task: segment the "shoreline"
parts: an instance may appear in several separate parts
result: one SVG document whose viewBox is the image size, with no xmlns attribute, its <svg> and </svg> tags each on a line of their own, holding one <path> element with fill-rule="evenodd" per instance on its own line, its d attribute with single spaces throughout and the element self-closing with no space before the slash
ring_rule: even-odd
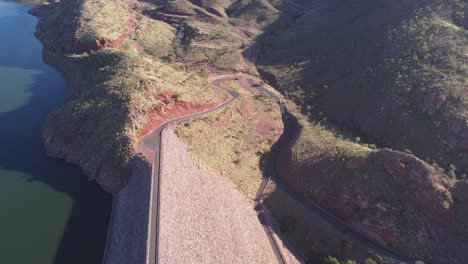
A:
<svg viewBox="0 0 468 264">
<path fill-rule="evenodd" d="M 0 115 L 4 126 L 1 145 L 4 150 L 1 156 L 2 196 L 3 201 L 1 205 L 6 211 L 2 217 L 2 247 L 5 252 L 0 257 L 0 263 L 98 263 L 102 257 L 104 245 L 106 241 L 106 229 L 111 206 L 111 195 L 103 192 L 96 182 L 88 182 L 77 166 L 71 165 L 61 160 L 52 159 L 48 157 L 41 137 L 42 127 L 49 113 L 64 103 L 69 96 L 66 77 L 58 69 L 44 60 L 44 45 L 35 35 L 39 19 L 27 13 L 33 5 L 29 2 L 4 0 L 0 2 L 1 7 L 0 14 L 3 23 L 0 29 L 4 38 L 1 55 L 2 61 L 1 73 L 2 79 L 2 107 Z M 24 254 L 24 248 L 28 248 L 28 254 Z"/>
</svg>

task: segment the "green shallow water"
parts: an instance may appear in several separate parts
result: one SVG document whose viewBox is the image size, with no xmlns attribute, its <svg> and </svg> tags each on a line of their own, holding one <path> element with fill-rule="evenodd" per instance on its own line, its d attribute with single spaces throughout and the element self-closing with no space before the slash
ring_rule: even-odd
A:
<svg viewBox="0 0 468 264">
<path fill-rule="evenodd" d="M 0 107 L 0 114 L 2 114 L 10 111 L 27 104 L 32 94 L 29 88 L 33 85 L 34 76 L 42 73 L 42 71 L 17 68 L 7 67 L 0 67 L 0 71 L 1 83 L 2 87 L 1 94 L 2 97 Z"/>
<path fill-rule="evenodd" d="M 41 264 L 58 263 L 62 264 L 85 263 L 89 264 L 100 263 L 103 254 L 111 205 L 111 196 L 103 192 L 95 182 L 88 181 L 78 168 L 63 161 L 47 158 L 41 139 L 41 126 L 49 112 L 63 104 L 68 95 L 66 82 L 57 71 L 42 61 L 42 45 L 34 36 L 37 19 L 27 14 L 30 5 L 17 2 L 0 0 L 0 81 L 0 264 Z"/>
<path fill-rule="evenodd" d="M 55 191 L 45 183 L 31 181 L 31 176 L 25 173 L 8 170 L 0 170 L 0 201 L 0 211 L 8 213 L 2 215 L 0 230 L 2 245 L 2 253 L 0 257 L 0 263 L 31 263 L 32 259 L 36 263 L 53 263 L 54 258 L 72 208 L 72 201 L 71 197 L 64 193 Z M 25 253 L 20 249 L 32 249 L 37 247 L 37 245 L 41 245 L 39 249 Z M 32 220 L 35 224 L 30 224 Z"/>
</svg>

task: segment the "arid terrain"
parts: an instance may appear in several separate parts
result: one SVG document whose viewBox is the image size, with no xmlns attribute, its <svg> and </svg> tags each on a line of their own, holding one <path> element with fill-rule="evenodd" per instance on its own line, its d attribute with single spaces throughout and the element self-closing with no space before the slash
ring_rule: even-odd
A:
<svg viewBox="0 0 468 264">
<path fill-rule="evenodd" d="M 468 178 L 468 95 L 466 91 L 468 80 L 467 2 L 463 0 L 314 0 L 148 0 L 65 0 L 41 5 L 30 12 L 41 17 L 36 34 L 44 45 L 44 60 L 64 73 L 71 85 L 72 96 L 63 106 L 50 115 L 42 131 L 48 154 L 79 165 L 90 179 L 96 179 L 105 190 L 116 193 L 125 186 L 141 139 L 163 122 L 177 117 L 211 108 L 230 97 L 225 89 L 216 89 L 210 82 L 214 76 L 242 74 L 257 81 L 282 98 L 289 111 L 287 118 L 282 114 L 277 101 L 260 93 L 241 80 L 233 80 L 226 84 L 240 94 L 240 99 L 223 109 L 200 118 L 179 124 L 175 131 L 204 175 L 218 175 L 231 182 L 251 203 L 265 174 L 270 151 L 283 133 L 285 118 L 294 124 L 294 140 L 280 146 L 275 169 L 279 180 L 311 204 L 316 204 L 371 240 L 412 259 L 432 263 L 462 264 L 468 262 Z M 346 235 L 311 215 L 275 183 L 270 183 L 265 201 L 282 227 L 281 231 L 306 262 L 317 263 L 391 263 L 388 259 L 372 254 L 359 241 L 348 247 Z"/>
</svg>

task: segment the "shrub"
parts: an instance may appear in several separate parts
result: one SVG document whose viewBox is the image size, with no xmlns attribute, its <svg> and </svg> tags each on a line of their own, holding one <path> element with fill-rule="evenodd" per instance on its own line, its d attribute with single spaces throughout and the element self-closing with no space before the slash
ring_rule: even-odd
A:
<svg viewBox="0 0 468 264">
<path fill-rule="evenodd" d="M 448 176 L 449 176 L 453 179 L 457 178 L 456 177 L 456 167 L 452 164 L 450 164 L 448 171 Z"/>
<path fill-rule="evenodd" d="M 377 264 L 377 262 L 370 258 L 366 258 L 363 263 L 364 264 Z"/>
<path fill-rule="evenodd" d="M 328 257 L 324 259 L 323 263 L 326 264 L 340 264 L 340 262 L 337 258 L 329 256 Z"/>
</svg>

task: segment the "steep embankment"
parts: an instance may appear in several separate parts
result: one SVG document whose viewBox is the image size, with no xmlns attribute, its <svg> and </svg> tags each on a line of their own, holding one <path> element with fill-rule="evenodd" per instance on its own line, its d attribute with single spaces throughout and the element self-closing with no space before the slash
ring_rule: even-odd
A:
<svg viewBox="0 0 468 264">
<path fill-rule="evenodd" d="M 132 160 L 135 154 L 135 146 L 138 139 L 156 119 L 163 119 L 167 116 L 172 116 L 211 106 L 227 96 L 224 92 L 210 88 L 203 72 L 190 72 L 168 66 L 167 62 L 160 59 L 174 54 L 173 45 L 177 38 L 177 29 L 168 24 L 142 15 L 142 9 L 151 8 L 151 4 L 133 2 L 129 1 L 71 0 L 45 6 L 35 12 L 42 15 L 37 30 L 37 35 L 44 44 L 46 61 L 64 72 L 71 84 L 73 92 L 69 101 L 62 107 L 50 115 L 44 127 L 43 137 L 50 156 L 65 158 L 70 162 L 78 164 L 91 179 L 97 179 L 106 190 L 115 192 L 125 185 Z"/>
<path fill-rule="evenodd" d="M 194 263 L 198 262 L 209 263 L 276 263 L 275 255 L 264 232 L 250 201 L 238 190 L 234 184 L 223 177 L 213 175 L 202 169 L 195 163 L 188 151 L 187 146 L 180 141 L 170 128 L 163 132 L 163 153 L 162 166 L 160 226 L 161 225 L 159 259 L 159 263 Z"/>
<path fill-rule="evenodd" d="M 464 210 L 467 206 L 465 198 L 459 196 L 466 183 L 448 177 L 441 169 L 430 165 L 410 154 L 387 149 L 378 150 L 340 139 L 338 135 L 334 134 L 318 124 L 313 125 L 300 118 L 299 123 L 300 135 L 294 143 L 281 150 L 280 158 L 283 162 L 278 163 L 278 170 L 281 178 L 290 186 L 307 199 L 317 202 L 323 207 L 369 237 L 406 255 L 437 263 L 464 263 L 466 248 L 462 242 L 467 233 L 464 223 L 467 216 Z"/>
<path fill-rule="evenodd" d="M 463 243 L 468 231 L 466 227 L 466 197 L 459 195 L 466 191 L 465 174 L 468 164 L 466 145 L 467 95 L 464 90 L 467 76 L 466 3 L 462 1 L 365 1 L 352 2 L 337 0 L 333 1 L 269 1 L 280 14 L 258 39 L 257 52 L 257 63 L 264 77 L 276 85 L 283 93 L 302 105 L 302 112 L 309 116 L 310 120 L 300 119 L 302 130 L 298 140 L 283 152 L 285 164 L 282 168 L 282 177 L 300 193 L 321 204 L 331 212 L 372 236 L 406 254 L 437 263 L 464 263 L 467 251 Z M 363 144 L 361 138 L 376 145 L 395 149 L 379 149 L 373 144 Z"/>
</svg>

